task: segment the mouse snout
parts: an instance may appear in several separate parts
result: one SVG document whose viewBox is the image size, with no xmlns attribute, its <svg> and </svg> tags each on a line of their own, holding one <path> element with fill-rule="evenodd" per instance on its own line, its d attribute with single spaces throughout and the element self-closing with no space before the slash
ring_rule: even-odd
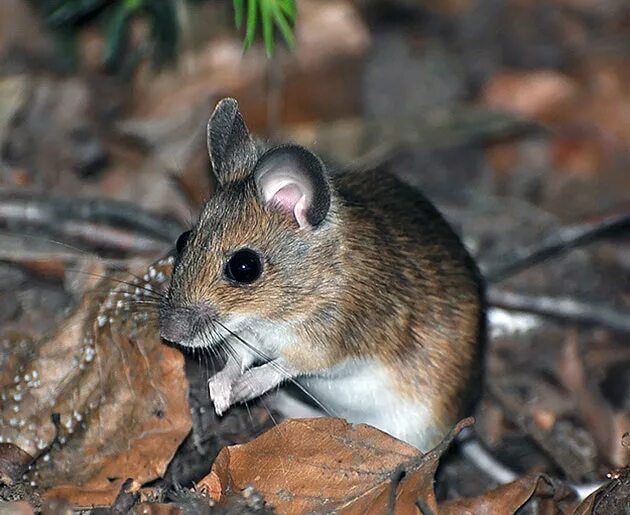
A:
<svg viewBox="0 0 630 515">
<path fill-rule="evenodd" d="M 210 322 L 214 316 L 214 311 L 210 308 L 206 306 L 188 306 L 186 307 L 165 307 L 160 310 L 159 318 L 160 336 L 164 339 L 173 343 L 184 344 L 188 341 L 194 338 L 196 333 L 206 324 Z"/>
</svg>

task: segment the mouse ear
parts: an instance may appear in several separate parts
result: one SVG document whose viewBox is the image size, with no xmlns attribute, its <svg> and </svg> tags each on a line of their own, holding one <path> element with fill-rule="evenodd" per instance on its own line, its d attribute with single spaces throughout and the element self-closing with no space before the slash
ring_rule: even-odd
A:
<svg viewBox="0 0 630 515">
<path fill-rule="evenodd" d="M 291 215 L 300 227 L 317 226 L 323 221 L 329 211 L 330 203 L 330 188 L 323 163 L 319 158 L 308 150 L 298 145 L 285 145 L 270 150 L 261 156 L 254 170 L 254 176 L 260 200 L 272 209 L 277 209 Z"/>
<path fill-rule="evenodd" d="M 219 102 L 209 120 L 207 127 L 207 143 L 209 155 L 214 172 L 220 184 L 244 178 L 248 176 L 256 161 L 257 155 L 256 147 L 239 110 L 237 101 L 232 98 L 225 98 Z"/>
</svg>

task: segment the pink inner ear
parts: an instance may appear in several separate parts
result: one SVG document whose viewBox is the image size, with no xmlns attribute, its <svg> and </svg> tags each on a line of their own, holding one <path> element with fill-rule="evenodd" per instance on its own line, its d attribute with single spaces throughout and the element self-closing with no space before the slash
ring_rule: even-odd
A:
<svg viewBox="0 0 630 515">
<path fill-rule="evenodd" d="M 274 207 L 294 216 L 299 226 L 303 227 L 307 225 L 306 214 L 306 199 L 304 194 L 300 188 L 295 184 L 289 183 L 278 190 L 272 197 L 271 203 Z"/>
<path fill-rule="evenodd" d="M 273 196 L 272 201 L 274 206 L 287 212 L 292 213 L 296 205 L 302 196 L 302 193 L 298 187 L 294 184 L 289 184 L 279 189 Z"/>
</svg>

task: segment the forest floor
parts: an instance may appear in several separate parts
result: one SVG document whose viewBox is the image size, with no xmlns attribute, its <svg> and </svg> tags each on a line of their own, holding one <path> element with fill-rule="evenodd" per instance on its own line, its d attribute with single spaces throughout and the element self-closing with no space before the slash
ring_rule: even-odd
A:
<svg viewBox="0 0 630 515">
<path fill-rule="evenodd" d="M 199 2 L 187 13 L 177 64 L 157 69 L 144 57 L 132 68 L 113 73 L 101 63 L 106 44 L 98 24 L 88 21 L 76 29 L 77 54 L 70 64 L 29 2 L 6 0 L 0 8 L 0 514 L 91 510 L 95 513 L 273 513 L 319 512 L 404 513 L 627 513 L 630 508 L 630 48 L 630 9 L 624 0 L 386 1 L 300 0 L 294 53 L 279 47 L 270 61 L 257 44 L 243 55 L 240 35 L 233 29 L 229 2 Z M 451 440 L 470 420 L 463 421 L 436 449 L 425 455 L 379 431 L 333 419 L 282 421 L 271 396 L 216 417 L 205 386 L 218 365 L 207 355 L 187 355 L 160 342 L 156 328 L 156 301 L 167 286 L 172 263 L 168 256 L 178 235 L 192 224 L 214 186 L 205 146 L 205 123 L 217 100 L 235 96 L 251 129 L 264 138 L 295 140 L 352 169 L 385 168 L 426 193 L 452 223 L 479 264 L 488 282 L 488 335 L 484 394 L 475 416 L 473 432 L 516 477 L 504 486 L 471 462 Z M 139 39 L 147 30 L 139 20 L 131 32 Z"/>
</svg>

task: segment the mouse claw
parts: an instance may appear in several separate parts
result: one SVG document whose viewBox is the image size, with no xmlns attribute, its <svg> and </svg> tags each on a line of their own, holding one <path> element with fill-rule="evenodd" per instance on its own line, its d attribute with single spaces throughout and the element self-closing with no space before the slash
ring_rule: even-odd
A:
<svg viewBox="0 0 630 515">
<path fill-rule="evenodd" d="M 211 378 L 208 383 L 209 396 L 214 405 L 215 413 L 220 416 L 227 411 L 230 406 L 231 386 L 227 383 L 223 381 L 217 381 Z"/>
</svg>

